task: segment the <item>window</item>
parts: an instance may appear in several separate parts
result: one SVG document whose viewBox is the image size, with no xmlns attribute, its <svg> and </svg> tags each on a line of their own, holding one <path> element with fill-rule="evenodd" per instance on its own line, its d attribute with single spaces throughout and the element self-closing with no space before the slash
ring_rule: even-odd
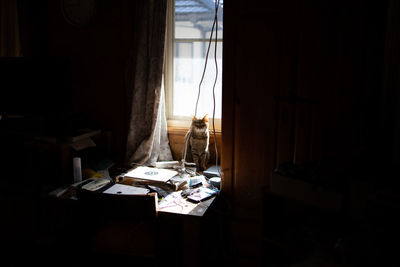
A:
<svg viewBox="0 0 400 267">
<path fill-rule="evenodd" d="M 168 124 L 171 126 L 189 126 L 191 118 L 195 113 L 195 109 L 199 87 L 203 73 L 211 33 L 215 14 L 215 0 L 171 0 L 169 3 L 166 56 L 165 75 L 165 84 L 167 100 L 167 110 Z M 220 0 L 220 4 L 218 9 L 217 36 L 217 51 L 216 55 L 217 63 L 217 70 L 215 64 L 215 40 L 216 32 L 215 27 L 209 52 L 207 65 L 203 80 L 200 87 L 201 89 L 197 111 L 197 117 L 202 117 L 207 114 L 212 119 L 214 103 L 213 92 L 213 87 L 218 69 L 218 77 L 215 87 L 215 123 L 216 129 L 220 129 L 222 105 L 222 35 L 223 25 L 222 21 L 223 9 L 223 1 Z"/>
</svg>

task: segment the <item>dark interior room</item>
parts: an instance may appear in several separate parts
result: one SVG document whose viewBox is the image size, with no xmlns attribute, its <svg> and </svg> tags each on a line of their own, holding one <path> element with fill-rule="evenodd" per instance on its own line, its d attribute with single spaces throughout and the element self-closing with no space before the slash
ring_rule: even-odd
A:
<svg viewBox="0 0 400 267">
<path fill-rule="evenodd" d="M 400 206 L 400 2 L 396 0 L 369 1 L 355 0 L 258 0 L 250 2 L 235 0 L 159 0 L 0 0 L 0 224 L 1 260 L 13 266 L 36 264 L 41 266 L 154 265 L 198 266 L 202 265 L 287 267 L 326 266 L 399 266 L 398 247 L 400 222 L 396 215 Z M 220 126 L 210 125 L 210 157 L 206 166 L 220 164 L 221 189 L 202 217 L 164 215 L 159 212 L 146 223 L 135 225 L 135 230 L 122 220 L 109 229 L 102 228 L 101 240 L 92 237 L 108 214 L 135 214 L 135 220 L 145 218 L 155 196 L 134 201 L 108 200 L 104 202 L 82 195 L 83 205 L 69 199 L 56 199 L 49 196 L 55 189 L 76 183 L 74 159 L 80 158 L 83 180 L 92 176 L 106 165 L 109 177 L 114 180 L 134 166 L 156 161 L 181 161 L 189 126 L 173 124 L 168 112 L 170 95 L 163 92 L 168 79 L 164 71 L 169 68 L 169 22 L 172 7 L 211 6 L 223 10 L 221 52 L 222 104 Z M 146 139 L 167 136 L 168 156 L 164 158 L 162 143 L 144 143 Z M 90 134 L 83 143 L 72 137 Z"/>
</svg>

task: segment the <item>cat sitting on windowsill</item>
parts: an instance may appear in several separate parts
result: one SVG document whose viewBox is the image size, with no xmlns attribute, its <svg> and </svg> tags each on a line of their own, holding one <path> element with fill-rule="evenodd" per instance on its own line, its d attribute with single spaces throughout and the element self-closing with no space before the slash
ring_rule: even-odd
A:
<svg viewBox="0 0 400 267">
<path fill-rule="evenodd" d="M 209 125 L 207 116 L 206 114 L 203 118 L 199 119 L 193 116 L 190 128 L 185 137 L 185 146 L 182 155 L 185 162 L 194 162 L 196 166 L 196 171 L 204 171 L 207 167 L 208 161 L 210 156 L 209 149 Z"/>
</svg>

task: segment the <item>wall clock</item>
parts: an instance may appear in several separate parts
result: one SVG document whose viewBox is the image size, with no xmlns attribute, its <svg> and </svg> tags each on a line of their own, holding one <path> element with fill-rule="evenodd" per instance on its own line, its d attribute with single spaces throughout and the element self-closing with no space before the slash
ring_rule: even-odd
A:
<svg viewBox="0 0 400 267">
<path fill-rule="evenodd" d="M 96 9 L 96 0 L 61 0 L 61 7 L 63 15 L 66 21 L 75 26 L 81 27 L 90 24 L 94 19 L 96 15 L 97 10 Z"/>
</svg>

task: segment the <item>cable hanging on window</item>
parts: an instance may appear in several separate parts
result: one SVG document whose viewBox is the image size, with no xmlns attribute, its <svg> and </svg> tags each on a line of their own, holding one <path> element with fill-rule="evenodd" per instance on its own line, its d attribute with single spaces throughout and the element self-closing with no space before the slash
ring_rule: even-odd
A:
<svg viewBox="0 0 400 267">
<path fill-rule="evenodd" d="M 215 95 L 215 89 L 218 77 L 217 49 L 218 31 L 218 9 L 220 4 L 220 0 L 215 0 L 215 11 L 214 18 L 207 49 L 204 66 L 203 72 L 199 83 L 198 90 L 197 98 L 195 108 L 194 116 L 196 119 L 197 115 L 198 103 L 200 98 L 201 90 L 201 86 L 203 82 L 205 75 L 207 67 L 208 62 L 208 58 L 212 42 L 214 31 L 215 28 L 214 56 L 215 68 L 216 69 L 215 73 L 215 77 L 212 89 L 213 99 L 213 108 L 212 123 L 214 140 L 216 165 L 219 175 L 221 178 L 221 173 L 218 167 L 218 151 L 216 138 L 215 121 L 215 110 L 216 106 Z M 184 148 L 184 153 L 182 161 L 182 169 L 185 170 L 185 164 L 190 165 L 186 161 L 188 142 L 190 138 L 191 134 L 191 130 L 190 129 L 185 139 Z"/>
</svg>

